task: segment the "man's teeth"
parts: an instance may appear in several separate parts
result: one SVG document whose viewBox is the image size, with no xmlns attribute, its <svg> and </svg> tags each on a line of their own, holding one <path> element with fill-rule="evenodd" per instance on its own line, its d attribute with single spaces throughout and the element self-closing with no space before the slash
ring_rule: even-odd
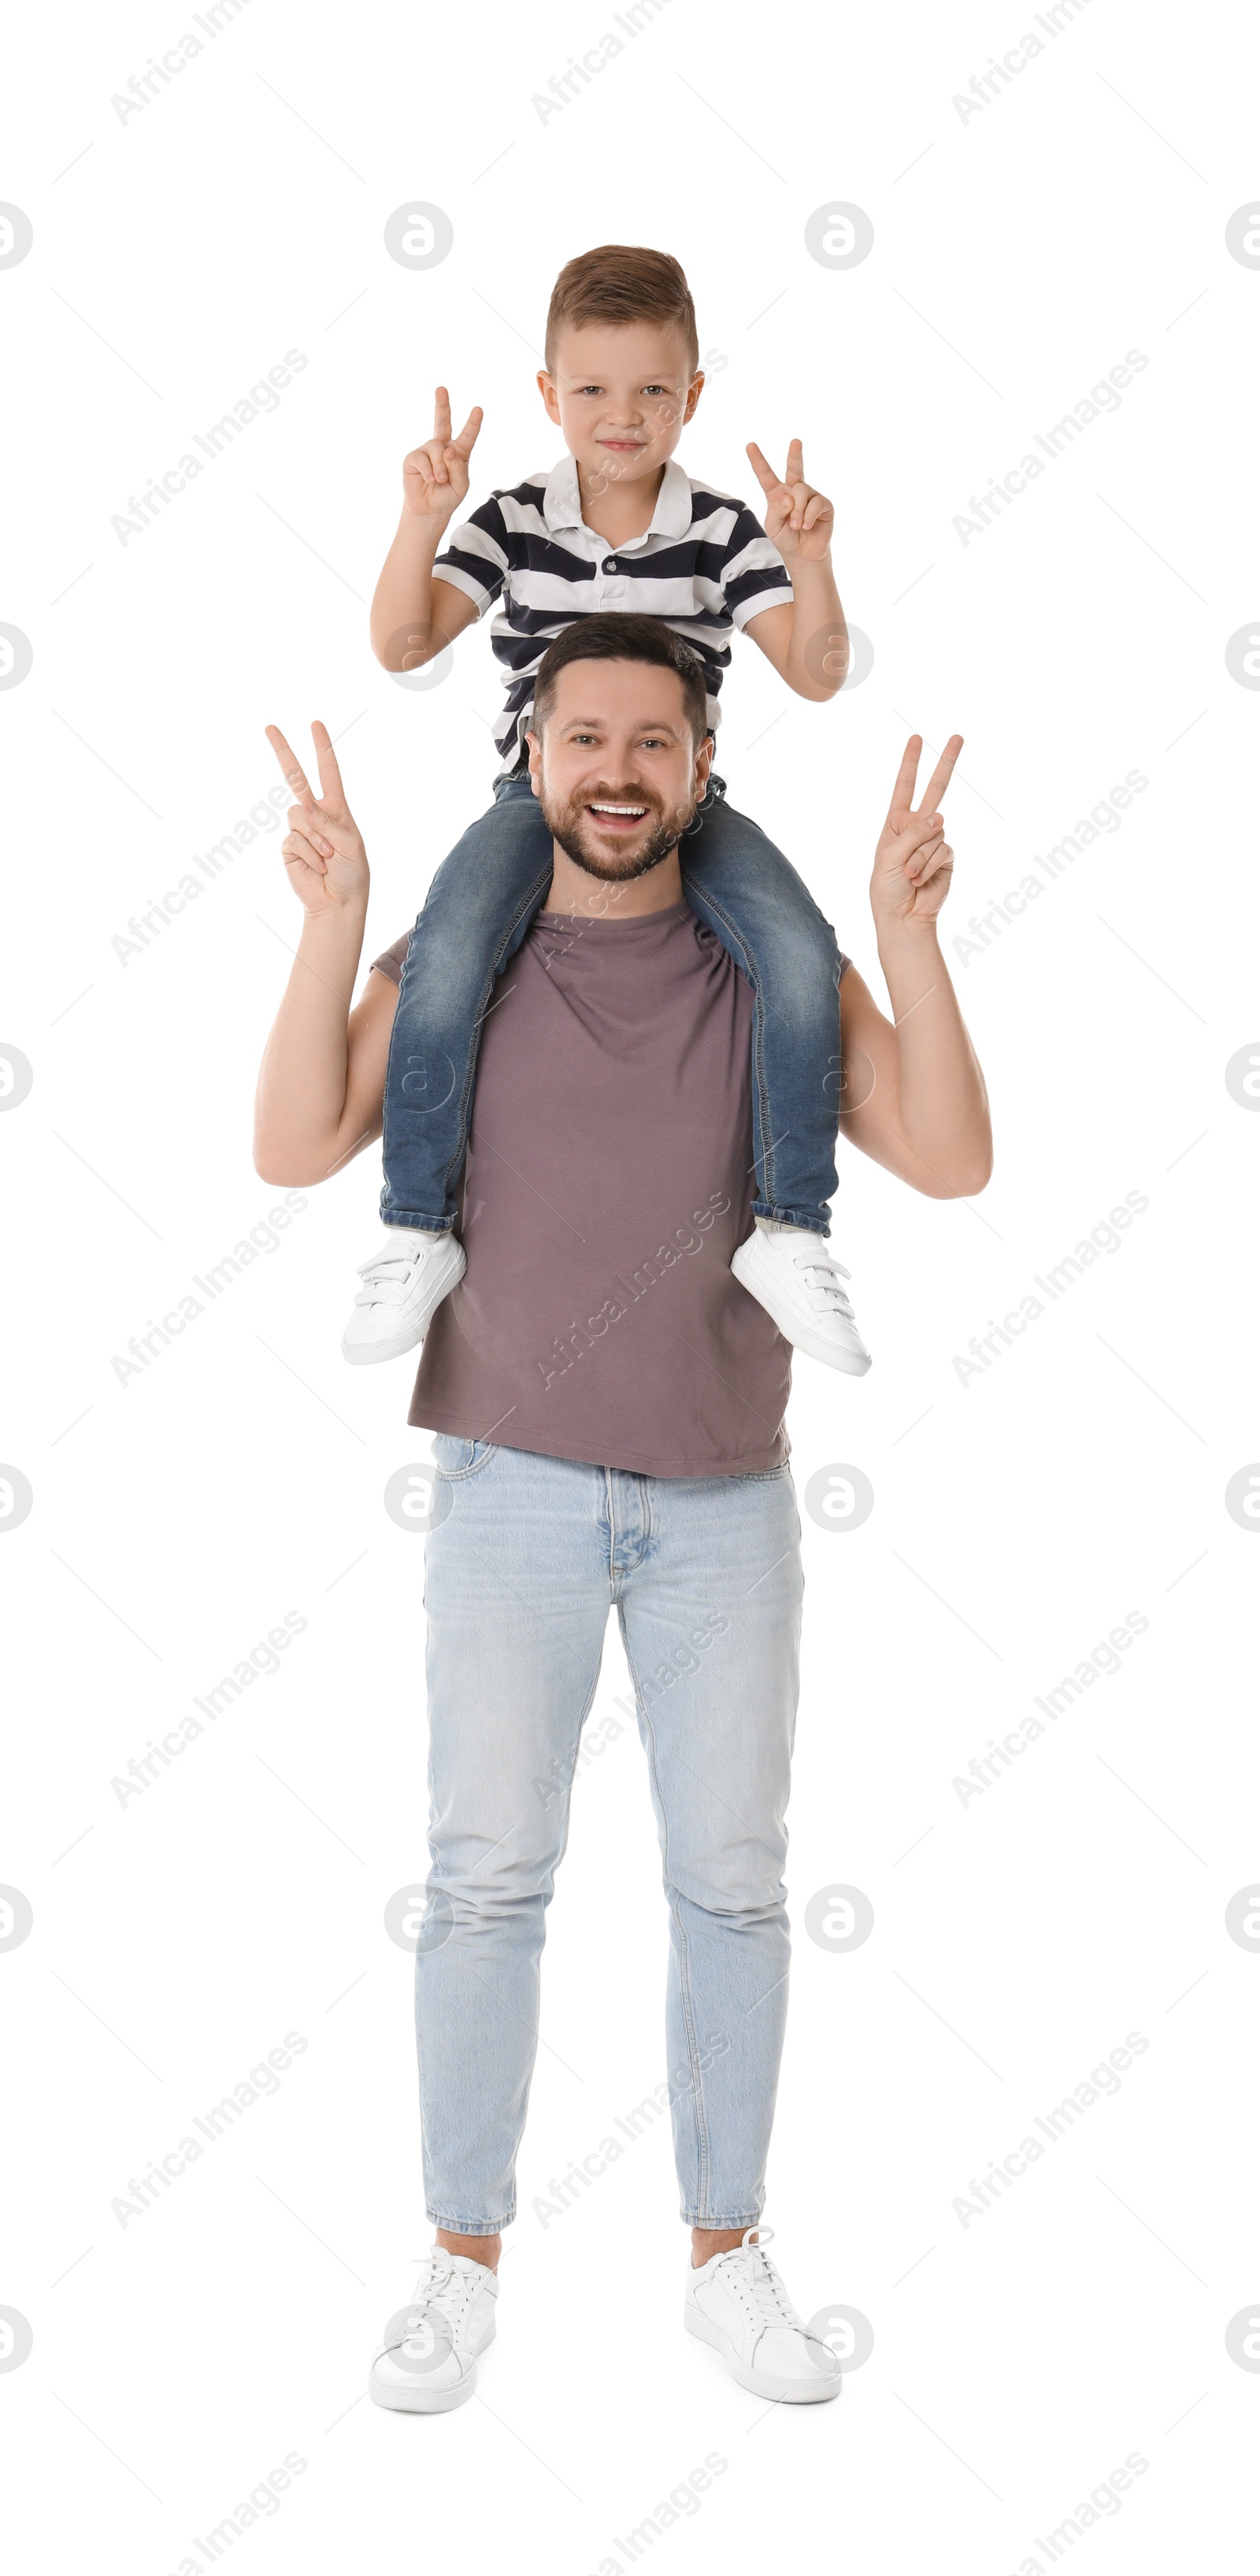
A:
<svg viewBox="0 0 1260 2576">
<path fill-rule="evenodd" d="M 593 803 L 588 810 L 595 812 L 604 812 L 629 816 L 637 818 L 646 813 L 647 807 L 639 806 L 603 803 Z"/>
</svg>

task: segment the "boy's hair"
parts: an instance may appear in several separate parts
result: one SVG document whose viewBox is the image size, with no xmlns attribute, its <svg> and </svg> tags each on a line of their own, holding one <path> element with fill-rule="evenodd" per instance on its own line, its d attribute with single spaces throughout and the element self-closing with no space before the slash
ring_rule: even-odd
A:
<svg viewBox="0 0 1260 2576">
<path fill-rule="evenodd" d="M 545 360 L 548 373 L 553 370 L 557 337 L 566 324 L 579 327 L 598 322 L 620 326 L 647 319 L 679 331 L 694 373 L 699 359 L 697 327 L 692 297 L 681 265 L 673 256 L 645 248 L 606 244 L 571 259 L 560 272 L 553 289 L 546 323 Z"/>
<path fill-rule="evenodd" d="M 629 612 L 612 615 L 585 615 L 574 619 L 548 648 L 536 674 L 530 730 L 539 735 L 553 710 L 557 674 L 570 663 L 591 660 L 636 661 L 674 671 L 682 683 L 685 707 L 697 749 L 709 731 L 706 684 L 702 664 L 687 643 L 661 620 L 645 615 Z"/>
</svg>

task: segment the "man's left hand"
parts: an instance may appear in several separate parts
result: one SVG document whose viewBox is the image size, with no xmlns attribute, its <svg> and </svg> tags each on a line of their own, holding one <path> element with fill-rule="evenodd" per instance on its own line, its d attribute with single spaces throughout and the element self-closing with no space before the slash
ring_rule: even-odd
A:
<svg viewBox="0 0 1260 2576">
<path fill-rule="evenodd" d="M 917 810 L 912 803 L 923 738 L 911 736 L 900 766 L 889 810 L 878 844 L 870 892 L 877 934 L 894 933 L 933 924 L 949 890 L 954 853 L 944 836 L 944 819 L 938 809 L 962 746 L 962 737 L 955 735 L 947 742 Z"/>
<path fill-rule="evenodd" d="M 824 563 L 829 557 L 834 517 L 833 504 L 804 479 L 802 442 L 797 438 L 789 444 L 786 477 L 780 481 L 757 445 L 751 442 L 746 450 L 767 500 L 764 531 L 787 563 Z"/>
</svg>

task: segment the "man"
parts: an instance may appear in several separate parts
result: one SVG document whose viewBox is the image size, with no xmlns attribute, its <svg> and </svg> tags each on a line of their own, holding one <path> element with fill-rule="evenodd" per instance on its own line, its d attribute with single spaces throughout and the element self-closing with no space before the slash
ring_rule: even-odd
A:
<svg viewBox="0 0 1260 2576">
<path fill-rule="evenodd" d="M 487 1013 L 464 1186 L 465 1277 L 433 1316 L 408 1419 L 439 1435 L 427 1575 L 432 1870 L 416 1968 L 426 2204 L 438 2234 L 415 2295 L 371 2365 L 372 2397 L 407 2411 L 440 2412 L 471 2394 L 478 2355 L 493 2335 L 501 2229 L 514 2216 L 514 2172 L 535 2052 L 545 1911 L 565 1839 L 573 1770 L 613 1605 L 631 1668 L 663 1858 L 672 1939 L 666 2035 L 675 2156 L 692 2248 L 683 2322 L 722 2353 L 738 2382 L 772 2400 L 807 2403 L 839 2392 L 835 2356 L 806 2333 L 766 2252 L 759 2218 L 785 2015 L 788 1938 L 782 1877 L 803 1576 L 783 1417 L 790 1383 L 788 1345 L 728 1265 L 752 1230 L 751 991 L 686 900 L 687 840 L 709 767 L 703 677 L 686 644 L 657 621 L 625 615 L 576 623 L 548 651 L 537 678 L 529 773 L 555 840 L 551 889 Z M 842 969 L 839 1105 L 847 1138 L 925 1195 L 948 1198 L 984 1187 L 992 1150 L 984 1089 L 935 935 L 953 861 L 937 806 L 961 745 L 952 739 L 918 811 L 910 810 L 921 742 L 906 747 L 870 888 L 891 1023 L 852 966 Z M 350 1010 L 366 915 L 368 868 L 325 728 L 314 727 L 323 799 L 316 800 L 283 736 L 270 736 L 297 798 L 282 851 L 305 914 L 300 948 L 260 1073 L 255 1164 L 268 1182 L 311 1186 L 377 1135 L 403 939 L 374 965 L 363 1000 Z M 810 1295 L 842 1296 L 822 1244 L 804 1282 Z"/>
</svg>

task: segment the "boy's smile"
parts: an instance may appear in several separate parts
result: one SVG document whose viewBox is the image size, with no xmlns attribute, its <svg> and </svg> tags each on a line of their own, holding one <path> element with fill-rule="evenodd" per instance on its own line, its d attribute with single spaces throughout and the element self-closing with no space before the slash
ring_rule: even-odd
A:
<svg viewBox="0 0 1260 2576">
<path fill-rule="evenodd" d="M 703 383 L 702 372 L 690 370 L 688 351 L 679 333 L 646 320 L 616 326 L 602 323 L 563 329 L 556 346 L 554 369 L 540 371 L 538 381 L 549 417 L 560 429 L 576 462 L 584 517 L 614 543 L 644 532 L 649 524 L 665 467 L 695 409 Z"/>
</svg>

